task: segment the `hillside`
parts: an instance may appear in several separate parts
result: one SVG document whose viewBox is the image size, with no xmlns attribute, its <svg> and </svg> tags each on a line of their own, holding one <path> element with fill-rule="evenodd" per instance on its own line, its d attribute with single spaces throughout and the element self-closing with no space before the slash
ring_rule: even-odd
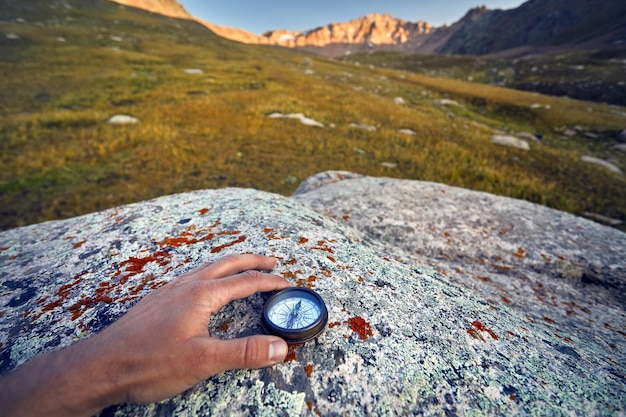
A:
<svg viewBox="0 0 626 417">
<path fill-rule="evenodd" d="M 222 39 L 196 22 L 161 16 L 102 0 L 28 1 L 1 0 L 0 31 L 0 165 L 0 216 L 2 229 L 51 219 L 68 217 L 126 203 L 193 189 L 247 187 L 290 195 L 300 181 L 322 170 L 343 169 L 368 175 L 427 180 L 519 198 L 578 214 L 600 215 L 621 221 L 626 220 L 626 190 L 624 176 L 589 160 L 591 156 L 626 170 L 626 158 L 618 146 L 618 135 L 626 126 L 624 108 L 545 96 L 395 70 L 332 61 L 283 48 L 242 44 Z M 527 137 L 529 151 L 495 144 L 492 137 L 505 135 Z M 134 120 L 130 125 L 109 122 Z"/>
<path fill-rule="evenodd" d="M 517 8 L 508 10 L 489 10 L 483 7 L 472 9 L 460 20 L 448 28 L 440 28 L 435 35 L 429 38 L 417 51 L 429 53 L 481 55 L 501 53 L 508 51 L 509 54 L 522 55 L 555 50 L 592 50 L 614 48 L 626 41 L 626 27 L 623 20 L 626 15 L 626 3 L 619 0 L 605 0 L 598 2 L 591 2 L 584 0 L 530 0 Z"/>
</svg>

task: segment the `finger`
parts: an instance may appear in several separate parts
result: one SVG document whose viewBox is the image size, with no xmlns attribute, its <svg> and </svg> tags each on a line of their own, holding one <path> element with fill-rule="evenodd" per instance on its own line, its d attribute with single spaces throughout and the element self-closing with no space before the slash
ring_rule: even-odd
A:
<svg viewBox="0 0 626 417">
<path fill-rule="evenodd" d="M 178 280 L 185 279 L 191 275 L 201 274 L 201 271 L 207 268 L 216 262 L 217 261 L 209 261 L 197 267 L 182 274 L 177 277 Z"/>
<path fill-rule="evenodd" d="M 248 270 L 256 269 L 265 270 L 270 270 L 276 265 L 276 258 L 253 254 L 244 254 L 242 255 L 229 255 L 206 266 L 201 267 L 193 273 L 194 277 L 202 279 L 211 279 L 222 278 Z"/>
<path fill-rule="evenodd" d="M 204 350 L 204 353 L 200 353 L 196 356 L 202 359 L 202 363 L 197 364 L 198 368 L 203 370 L 205 375 L 212 375 L 230 369 L 253 368 L 260 368 L 276 364 L 284 360 L 287 354 L 288 348 L 285 341 L 276 336 L 257 335 L 238 339 L 222 340 L 206 338 L 204 342 L 199 344 L 198 348 Z"/>
<path fill-rule="evenodd" d="M 219 285 L 214 286 L 212 295 L 219 304 L 219 308 L 234 300 L 243 298 L 258 292 L 265 292 L 278 290 L 290 287 L 294 285 L 282 277 L 272 274 L 264 273 L 254 270 L 249 270 L 219 280 Z"/>
</svg>

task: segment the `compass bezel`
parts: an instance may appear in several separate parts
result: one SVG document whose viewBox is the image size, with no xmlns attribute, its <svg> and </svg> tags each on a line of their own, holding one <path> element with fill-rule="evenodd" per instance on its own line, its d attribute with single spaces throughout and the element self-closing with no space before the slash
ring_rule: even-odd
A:
<svg viewBox="0 0 626 417">
<path fill-rule="evenodd" d="M 321 334 L 324 330 L 328 320 L 328 314 L 326 306 L 320 295 L 310 289 L 297 287 L 282 290 L 272 295 L 266 302 L 263 309 L 262 318 L 262 324 L 266 333 L 272 334 L 282 338 L 289 344 L 302 343 L 312 340 Z M 313 323 L 303 328 L 297 329 L 287 329 L 277 325 L 270 320 L 269 313 L 272 307 L 281 302 L 291 298 L 301 298 L 314 299 L 320 310 L 320 313 Z"/>
</svg>

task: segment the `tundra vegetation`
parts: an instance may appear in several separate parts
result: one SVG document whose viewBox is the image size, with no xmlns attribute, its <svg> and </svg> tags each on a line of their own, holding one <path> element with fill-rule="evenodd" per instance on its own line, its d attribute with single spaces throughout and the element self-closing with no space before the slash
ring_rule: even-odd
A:
<svg viewBox="0 0 626 417">
<path fill-rule="evenodd" d="M 275 47 L 245 45 L 221 39 L 197 23 L 159 16 L 100 0 L 55 2 L 14 2 L 3 11 L 0 27 L 0 156 L 0 225 L 2 229 L 53 219 L 64 218 L 162 195 L 197 189 L 232 187 L 247 187 L 290 195 L 304 178 L 324 170 L 347 170 L 367 175 L 426 180 L 523 199 L 577 214 L 592 213 L 626 221 L 626 182 L 624 175 L 580 159 L 590 155 L 626 169 L 626 153 L 616 148 L 620 131 L 626 127 L 626 108 L 514 90 L 486 84 L 361 63 L 331 60 Z M 518 135 L 522 131 L 541 137 L 540 141 L 529 140 L 530 150 L 507 147 L 490 141 L 493 135 Z M 299 114 L 325 126 L 307 125 L 298 117 L 269 118 L 271 113 Z M 113 115 L 129 115 L 139 120 L 135 124 L 108 124 Z M 358 128 L 354 125 L 374 126 L 375 130 Z"/>
</svg>

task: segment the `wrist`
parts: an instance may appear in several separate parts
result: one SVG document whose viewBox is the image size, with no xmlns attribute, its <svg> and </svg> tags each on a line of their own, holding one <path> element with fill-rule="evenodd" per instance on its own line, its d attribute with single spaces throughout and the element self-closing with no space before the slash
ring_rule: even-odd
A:
<svg viewBox="0 0 626 417">
<path fill-rule="evenodd" d="M 0 400 L 3 410 L 2 414 L 8 416 L 90 416 L 110 405 L 125 401 L 121 390 L 117 389 L 115 382 L 110 376 L 113 371 L 114 356 L 97 348 L 97 342 L 89 339 L 67 348 L 42 355 L 19 367 L 0 381 Z"/>
</svg>

